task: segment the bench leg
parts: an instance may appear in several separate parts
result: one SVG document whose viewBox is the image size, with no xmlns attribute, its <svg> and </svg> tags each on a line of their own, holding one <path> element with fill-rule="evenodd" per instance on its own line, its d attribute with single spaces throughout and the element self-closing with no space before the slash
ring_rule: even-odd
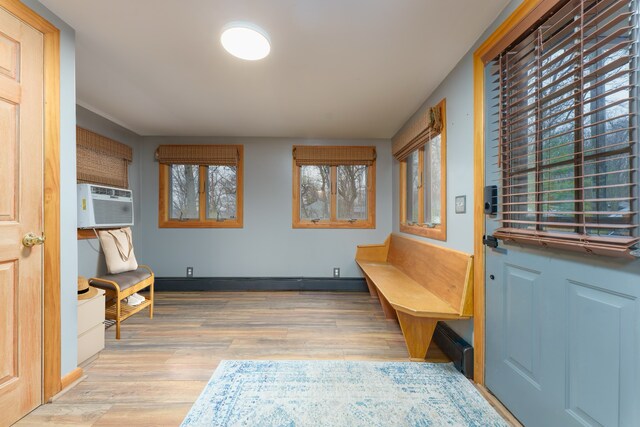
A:
<svg viewBox="0 0 640 427">
<path fill-rule="evenodd" d="M 419 317 L 415 317 L 399 311 L 398 310 L 397 315 L 405 340 L 411 361 L 423 361 L 426 357 L 427 351 L 431 342 L 436 325 L 438 321 L 437 319 Z"/>
<path fill-rule="evenodd" d="M 151 320 L 153 318 L 154 302 L 154 283 L 152 283 L 150 287 L 150 306 L 149 316 Z"/>
<path fill-rule="evenodd" d="M 394 320 L 398 319 L 396 312 L 396 311 L 382 294 L 383 293 L 378 293 L 378 297 L 383 310 L 385 314 L 386 319 L 390 320 Z"/>
<path fill-rule="evenodd" d="M 116 300 L 116 339 L 119 340 L 120 338 L 120 329 L 121 305 L 121 301 L 117 295 Z"/>
<path fill-rule="evenodd" d="M 370 277 L 365 276 L 366 283 L 371 297 L 374 298 L 378 296 L 378 294 L 377 289 L 373 283 L 369 278 Z"/>
</svg>

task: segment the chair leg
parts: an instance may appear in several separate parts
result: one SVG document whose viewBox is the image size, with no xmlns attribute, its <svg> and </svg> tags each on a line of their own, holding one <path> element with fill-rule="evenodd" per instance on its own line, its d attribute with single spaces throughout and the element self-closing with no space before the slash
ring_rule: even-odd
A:
<svg viewBox="0 0 640 427">
<path fill-rule="evenodd" d="M 153 318 L 154 302 L 154 284 L 153 282 L 150 286 L 150 303 L 149 316 L 151 320 Z"/>
<path fill-rule="evenodd" d="M 120 328 L 121 308 L 121 301 L 117 295 L 116 300 L 116 339 L 119 340 L 120 338 Z"/>
</svg>

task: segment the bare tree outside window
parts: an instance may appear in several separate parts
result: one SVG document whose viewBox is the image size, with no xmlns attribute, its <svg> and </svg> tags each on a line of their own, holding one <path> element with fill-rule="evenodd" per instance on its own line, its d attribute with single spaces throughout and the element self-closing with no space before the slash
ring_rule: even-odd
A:
<svg viewBox="0 0 640 427">
<path fill-rule="evenodd" d="M 425 208 L 424 223 L 436 225 L 441 223 L 441 136 L 437 135 L 427 143 L 424 149 L 424 172 L 425 182 L 424 186 L 425 196 Z"/>
<path fill-rule="evenodd" d="M 156 151 L 156 157 L 159 163 L 159 195 L 158 224 L 160 228 L 243 228 L 243 145 L 202 145 L 160 145 Z"/>
<path fill-rule="evenodd" d="M 421 185 L 420 184 L 419 159 L 419 149 L 410 154 L 406 161 L 406 221 L 409 223 L 418 223 L 419 219 L 419 193 Z"/>
<path fill-rule="evenodd" d="M 185 220 L 199 218 L 199 167 L 196 165 L 179 165 L 175 164 L 170 166 L 170 175 L 169 179 L 170 185 L 170 210 L 169 215 L 170 219 Z"/>
<path fill-rule="evenodd" d="M 305 165 L 300 167 L 300 217 L 304 220 L 322 220 L 330 218 L 331 166 L 317 166 L 313 165 L 309 166 Z"/>
<path fill-rule="evenodd" d="M 634 106 L 636 86 L 631 61 L 635 47 L 632 31 L 625 20 L 618 19 L 613 11 L 626 12 L 628 4 L 584 3 L 582 13 L 575 14 L 571 5 L 511 50 L 504 53 L 497 61 L 497 71 L 501 74 L 500 97 L 502 108 L 500 112 L 500 165 L 503 172 L 503 225 L 511 229 L 605 236 L 632 236 L 637 223 L 632 206 L 636 183 L 632 175 L 634 167 Z"/>
<path fill-rule="evenodd" d="M 237 209 L 237 168 L 234 166 L 208 166 L 207 171 L 207 219 L 222 220 L 235 218 Z"/>
<path fill-rule="evenodd" d="M 355 146 L 293 146 L 293 203 L 292 224 L 293 228 L 316 228 L 320 229 L 341 228 L 375 228 L 375 147 Z"/>
<path fill-rule="evenodd" d="M 446 100 L 442 99 L 438 104 L 427 110 L 431 118 L 436 116 L 440 117 L 437 125 L 428 125 L 410 141 L 405 139 L 403 147 L 394 154 L 400 162 L 400 180 L 399 184 L 401 205 L 400 214 L 400 231 L 446 242 L 447 235 L 446 224 L 447 220 L 445 199 L 446 195 Z M 403 143 L 402 138 L 396 142 Z"/>
<path fill-rule="evenodd" d="M 340 219 L 352 220 L 357 219 L 366 219 L 368 214 L 367 207 L 367 177 L 368 173 L 366 165 L 350 165 L 346 166 L 337 166 L 337 217 Z"/>
</svg>

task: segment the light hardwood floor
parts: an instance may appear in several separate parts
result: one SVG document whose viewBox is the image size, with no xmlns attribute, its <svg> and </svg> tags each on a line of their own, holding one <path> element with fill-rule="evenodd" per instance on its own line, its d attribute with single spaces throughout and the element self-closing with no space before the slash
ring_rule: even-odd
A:
<svg viewBox="0 0 640 427">
<path fill-rule="evenodd" d="M 152 320 L 143 312 L 125 321 L 122 326 L 122 339 L 116 342 L 114 328 L 108 329 L 106 347 L 97 360 L 85 367 L 86 379 L 51 404 L 40 407 L 21 421 L 19 426 L 70 425 L 97 426 L 117 425 L 122 426 L 178 426 L 202 390 L 220 361 L 224 359 L 296 359 L 409 360 L 398 322 L 386 320 L 378 301 L 363 293 L 283 292 L 156 293 L 156 309 Z M 433 344 L 428 355 L 428 360 L 442 362 L 448 359 Z"/>
</svg>

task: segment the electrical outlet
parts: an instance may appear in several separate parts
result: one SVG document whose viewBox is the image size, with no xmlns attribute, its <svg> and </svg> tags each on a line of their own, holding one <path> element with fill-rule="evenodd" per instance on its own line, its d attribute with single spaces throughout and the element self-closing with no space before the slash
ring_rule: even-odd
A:
<svg viewBox="0 0 640 427">
<path fill-rule="evenodd" d="M 186 270 L 186 277 L 190 278 L 193 277 L 193 267 L 187 267 Z"/>
<path fill-rule="evenodd" d="M 333 277 L 335 278 L 339 278 L 340 276 L 340 268 L 336 267 L 334 267 L 333 270 Z"/>
</svg>

